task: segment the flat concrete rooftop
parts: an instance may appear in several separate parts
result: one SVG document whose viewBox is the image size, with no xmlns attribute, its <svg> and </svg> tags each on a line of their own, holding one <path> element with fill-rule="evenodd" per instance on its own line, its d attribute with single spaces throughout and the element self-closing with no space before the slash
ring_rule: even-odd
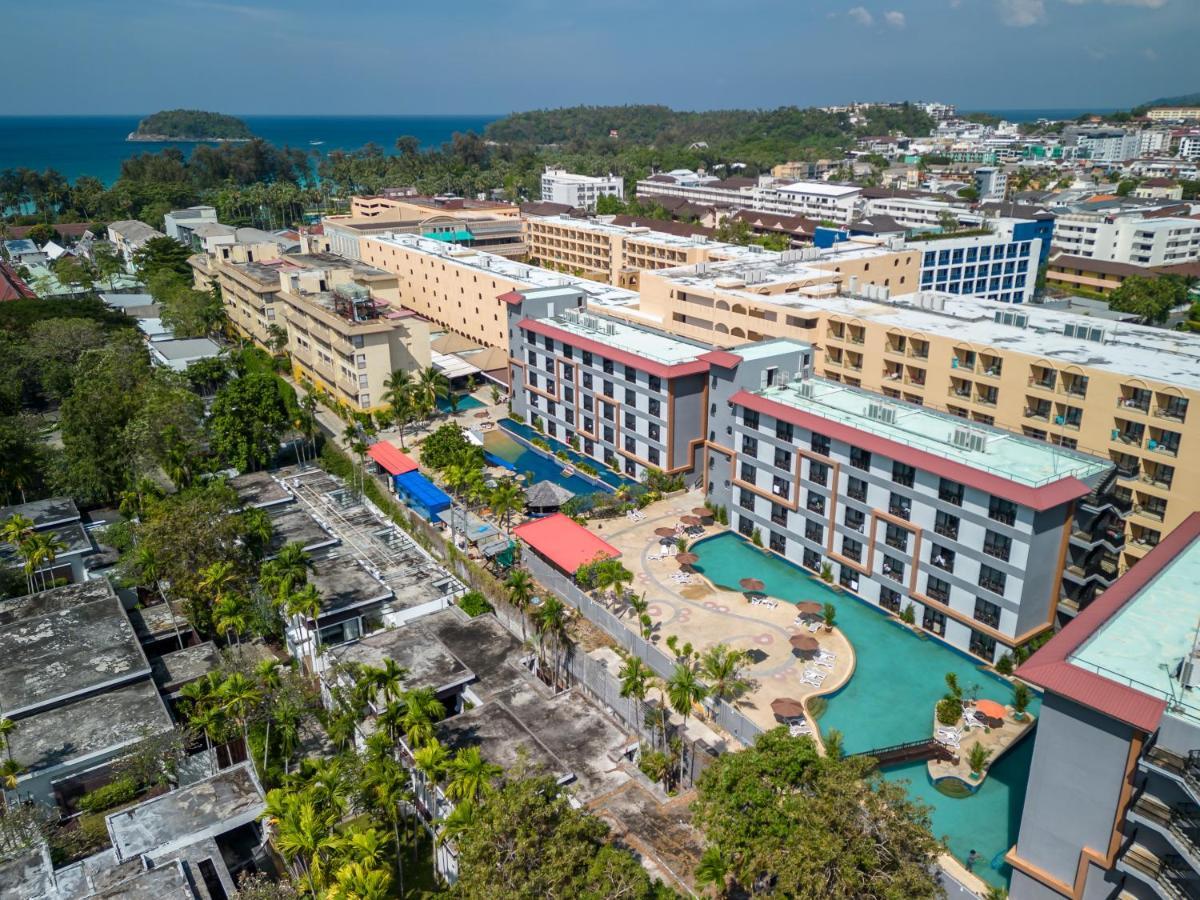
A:
<svg viewBox="0 0 1200 900">
<path fill-rule="evenodd" d="M 970 423 L 950 414 L 903 402 L 814 376 L 803 383 L 811 385 L 811 396 L 800 394 L 800 381 L 755 391 L 759 396 L 868 433 L 1032 487 L 1038 487 L 1072 476 L 1084 481 L 1111 468 L 1111 462 L 1071 451 L 1046 442 Z M 975 450 L 956 445 L 953 440 L 955 432 L 965 428 L 985 437 L 984 450 Z M 894 421 L 884 422 L 870 415 L 871 408 L 894 410 Z"/>
<path fill-rule="evenodd" d="M 132 609 L 128 614 L 137 635 L 144 643 L 178 633 L 184 635 L 193 630 L 186 617 L 186 611 L 181 601 L 174 601 L 169 606 L 166 602 Z"/>
<path fill-rule="evenodd" d="M 113 847 L 119 860 L 127 860 L 144 853 L 163 855 L 207 837 L 214 837 L 255 820 L 265 807 L 263 792 L 247 763 L 242 763 L 210 777 L 109 815 L 106 820 Z"/>
<path fill-rule="evenodd" d="M 217 668 L 220 662 L 220 654 L 212 640 L 164 654 L 151 660 L 152 676 L 159 689 L 170 696 L 179 692 L 183 686 L 202 677 L 209 672 Z"/>
<path fill-rule="evenodd" d="M 336 553 L 332 555 L 315 557 L 307 581 L 316 588 L 321 597 L 321 616 L 326 616 L 340 611 L 384 601 L 392 596 L 392 591 L 372 575 L 352 556 Z"/>
<path fill-rule="evenodd" d="M 473 746 L 478 747 L 486 760 L 508 770 L 522 762 L 537 774 L 544 774 L 560 779 L 572 773 L 568 764 L 556 756 L 530 729 L 523 720 L 500 701 L 492 701 L 465 713 L 447 719 L 437 725 L 437 737 L 449 750 L 454 751 Z"/>
<path fill-rule="evenodd" d="M 10 717 L 149 673 L 149 667 L 132 626 L 120 602 L 105 581 L 64 586 L 0 605 L 0 654 L 0 706 Z"/>
<path fill-rule="evenodd" d="M 70 497 L 52 497 L 9 506 L 0 507 L 0 523 L 15 515 L 23 515 L 33 522 L 35 528 L 40 529 L 52 525 L 75 521 L 80 518 L 79 509 Z"/>
<path fill-rule="evenodd" d="M 542 323 L 585 339 L 601 342 L 614 347 L 663 364 L 670 365 L 693 361 L 711 349 L 708 345 L 702 345 L 661 332 L 653 331 L 612 318 L 600 317 L 572 309 L 555 316 L 536 320 Z"/>
<path fill-rule="evenodd" d="M 20 718 L 10 738 L 13 757 L 21 762 L 31 774 L 63 764 L 85 762 L 94 758 L 101 761 L 147 737 L 170 730 L 174 724 L 153 682 L 149 678 Z"/>
<path fill-rule="evenodd" d="M 199 896 L 192 886 L 180 862 L 174 861 L 164 865 L 142 871 L 128 879 L 89 896 L 88 900 L 161 900 L 194 900 Z"/>
<path fill-rule="evenodd" d="M 275 556 L 288 543 L 297 543 L 307 551 L 336 544 L 336 539 L 328 533 L 305 511 L 298 507 L 276 507 L 271 510 L 272 535 L 267 547 L 267 556 Z"/>
<path fill-rule="evenodd" d="M 387 246 L 398 246 L 410 251 L 441 259 L 448 264 L 483 272 L 515 281 L 524 287 L 574 286 L 588 294 L 588 303 L 613 306 L 637 306 L 640 296 L 635 292 L 511 260 L 504 257 L 445 242 L 410 234 L 386 234 L 363 238 L 369 242 L 377 242 Z"/>
<path fill-rule="evenodd" d="M 407 671 L 401 682 L 404 689 L 428 687 L 441 692 L 475 679 L 475 674 L 444 645 L 434 634 L 418 621 L 393 629 L 378 632 L 354 642 L 333 647 L 326 652 L 337 662 L 379 667 L 388 659 L 393 660 Z"/>
<path fill-rule="evenodd" d="M 294 499 L 293 494 L 288 490 L 268 472 L 260 471 L 239 475 L 229 480 L 229 485 L 235 490 L 240 506 L 248 508 L 262 508 L 290 502 Z"/>
<path fill-rule="evenodd" d="M 485 700 L 517 685 L 526 683 L 526 676 L 519 670 L 515 661 L 521 652 L 521 643 L 492 617 L 482 616 L 465 621 L 454 611 L 448 609 L 423 617 L 420 621 L 448 650 L 474 673 L 477 679 L 471 690 Z"/>
</svg>

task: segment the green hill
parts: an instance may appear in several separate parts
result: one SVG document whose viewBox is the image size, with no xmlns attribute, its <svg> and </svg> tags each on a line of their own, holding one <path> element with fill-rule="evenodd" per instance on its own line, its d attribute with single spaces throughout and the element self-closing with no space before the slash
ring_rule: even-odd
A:
<svg viewBox="0 0 1200 900">
<path fill-rule="evenodd" d="M 1200 106 L 1200 92 L 1170 97 L 1157 99 L 1141 104 L 1141 108 L 1169 107 L 1192 106 Z"/>
<path fill-rule="evenodd" d="M 157 112 L 141 120 L 134 132 L 129 135 L 129 140 L 143 140 L 147 141 L 168 140 L 201 141 L 213 140 L 230 141 L 251 140 L 254 136 L 246 123 L 237 117 L 208 111 L 178 109 Z"/>
</svg>

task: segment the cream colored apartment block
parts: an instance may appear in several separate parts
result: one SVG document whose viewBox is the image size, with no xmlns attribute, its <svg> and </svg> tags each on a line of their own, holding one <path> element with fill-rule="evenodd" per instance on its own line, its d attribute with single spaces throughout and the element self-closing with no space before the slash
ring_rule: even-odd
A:
<svg viewBox="0 0 1200 900">
<path fill-rule="evenodd" d="M 808 279 L 790 296 L 727 279 L 663 272 L 644 275 L 641 307 L 607 314 L 656 325 L 680 335 L 730 347 L 772 336 L 811 342 L 816 355 L 814 371 L 829 378 L 957 415 L 967 420 L 1033 436 L 1112 460 L 1117 466 L 1110 496 L 1127 539 L 1115 563 L 1122 572 L 1200 507 L 1200 482 L 1182 462 L 1200 448 L 1200 338 L 1184 333 L 1100 320 L 1062 311 L 1000 303 L 958 295 L 912 293 L 889 300 L 845 296 L 846 281 Z M 879 277 L 875 263 L 858 277 Z"/>
</svg>

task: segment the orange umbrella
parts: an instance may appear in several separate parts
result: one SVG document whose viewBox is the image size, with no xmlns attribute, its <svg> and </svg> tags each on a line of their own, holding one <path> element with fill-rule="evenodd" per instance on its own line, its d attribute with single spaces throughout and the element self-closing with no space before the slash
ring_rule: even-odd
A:
<svg viewBox="0 0 1200 900">
<path fill-rule="evenodd" d="M 680 553 L 675 556 L 677 562 L 682 565 L 691 565 L 699 561 L 698 555 L 688 552 Z"/>
<path fill-rule="evenodd" d="M 747 592 L 756 593 L 762 592 L 765 588 L 764 582 L 760 579 L 748 577 L 740 579 L 739 584 L 742 589 Z"/>
<path fill-rule="evenodd" d="M 978 712 L 989 718 L 1000 719 L 1004 719 L 1007 713 L 1005 707 L 1001 704 L 993 700 L 983 699 L 976 702 L 975 707 Z"/>
<path fill-rule="evenodd" d="M 797 634 L 790 637 L 790 644 L 795 649 L 802 652 L 811 652 L 819 649 L 819 644 L 816 638 L 806 634 Z"/>
<path fill-rule="evenodd" d="M 659 527 L 654 530 L 654 535 L 664 538 L 676 537 L 676 533 L 675 529 L 667 527 Z"/>
<path fill-rule="evenodd" d="M 823 612 L 823 608 L 821 604 L 815 601 L 804 601 L 796 604 L 797 613 L 800 615 L 816 615 Z"/>
</svg>

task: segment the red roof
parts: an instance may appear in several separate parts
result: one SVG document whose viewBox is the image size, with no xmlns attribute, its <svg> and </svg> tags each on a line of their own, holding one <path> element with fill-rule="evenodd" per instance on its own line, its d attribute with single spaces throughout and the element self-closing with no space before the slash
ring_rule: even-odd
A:
<svg viewBox="0 0 1200 900">
<path fill-rule="evenodd" d="M 725 350 L 716 349 L 700 355 L 699 359 L 727 369 L 735 369 L 743 359 L 736 354 Z"/>
<path fill-rule="evenodd" d="M 522 294 L 516 290 L 512 290 L 498 296 L 497 299 L 505 302 L 511 305 L 515 305 L 521 303 L 524 298 Z"/>
<path fill-rule="evenodd" d="M 534 319 L 524 318 L 518 323 L 518 327 L 529 331 L 556 339 L 585 351 L 589 351 L 616 362 L 633 366 L 638 369 L 663 378 L 673 378 L 707 372 L 710 367 L 698 351 L 697 360 L 669 365 L 651 360 L 597 341 L 591 340 Z"/>
<path fill-rule="evenodd" d="M 1090 492 L 1088 485 L 1071 475 L 1036 488 L 896 442 L 742 390 L 731 397 L 733 403 L 855 445 L 861 448 L 939 475 L 1039 511 L 1051 509 L 1084 496 Z"/>
<path fill-rule="evenodd" d="M 35 292 L 18 276 L 13 268 L 6 262 L 0 259 L 0 301 L 5 301 L 23 299 L 32 299 L 36 297 Z"/>
<path fill-rule="evenodd" d="M 1193 513 L 1146 556 L 1098 597 L 1057 635 L 1033 655 L 1016 673 L 1020 678 L 1148 733 L 1156 731 L 1166 706 L 1165 700 L 1071 663 L 1068 658 L 1097 631 L 1133 599 L 1176 557 L 1200 537 L 1200 513 Z"/>
<path fill-rule="evenodd" d="M 401 475 L 415 470 L 419 467 L 412 459 L 389 442 L 380 441 L 374 444 L 369 448 L 368 453 L 372 459 L 385 469 L 391 475 Z"/>
<path fill-rule="evenodd" d="M 513 532 L 532 549 L 564 572 L 573 575 L 580 566 L 602 558 L 620 557 L 620 551 L 564 514 L 558 513 L 551 516 L 526 522 L 516 527 Z"/>
</svg>

